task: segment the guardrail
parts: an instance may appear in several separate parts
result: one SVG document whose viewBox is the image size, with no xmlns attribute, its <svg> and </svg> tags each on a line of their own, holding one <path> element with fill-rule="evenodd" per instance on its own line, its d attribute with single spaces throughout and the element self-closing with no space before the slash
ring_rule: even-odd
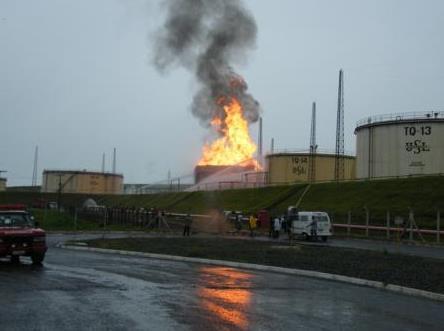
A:
<svg viewBox="0 0 444 331">
<path fill-rule="evenodd" d="M 387 236 L 387 239 L 390 239 L 392 233 L 396 233 L 400 234 L 404 233 L 409 235 L 411 239 L 413 234 L 419 234 L 432 235 L 436 236 L 436 242 L 439 243 L 440 241 L 440 237 L 444 235 L 444 230 L 440 230 L 440 223 L 439 211 L 438 213 L 437 226 L 437 230 L 429 229 L 423 229 L 407 227 L 378 226 L 372 225 L 364 225 L 341 223 L 334 223 L 331 225 L 335 228 L 344 228 L 348 230 L 348 234 L 350 234 L 352 229 L 357 229 L 366 231 L 368 236 L 368 230 L 385 232 Z M 201 214 L 190 214 L 194 218 L 212 219 L 213 216 L 209 215 Z M 177 213 L 166 213 L 165 215 L 173 217 L 184 217 L 188 214 Z"/>
<path fill-rule="evenodd" d="M 397 121 L 423 119 L 444 119 L 444 111 L 425 111 L 421 112 L 417 112 L 397 113 L 386 114 L 371 116 L 360 120 L 356 123 L 356 127 L 364 126 L 365 125 L 385 122 L 392 121 Z"/>
<path fill-rule="evenodd" d="M 432 235 L 438 235 L 436 234 L 444 235 L 444 231 L 443 230 L 419 229 L 412 229 L 408 228 L 406 229 L 399 227 L 387 227 L 383 226 L 365 225 L 350 224 L 338 223 L 334 223 L 333 226 L 334 227 L 350 229 L 372 230 L 381 231 L 388 232 L 386 231 L 393 232 L 397 233 L 395 232 L 404 233 L 402 232 L 410 233 L 410 232 L 414 233 L 418 233 Z"/>
<path fill-rule="evenodd" d="M 264 155 L 267 156 L 277 154 L 297 154 L 301 153 L 306 154 L 311 154 L 310 149 L 274 149 L 273 152 L 268 152 Z M 317 148 L 315 154 L 320 154 L 335 155 L 335 150 L 329 149 L 327 149 Z M 355 156 L 354 152 L 350 150 L 344 151 L 343 157 L 344 156 Z"/>
<path fill-rule="evenodd" d="M 117 224 L 130 225 L 144 227 L 169 227 L 168 222 L 177 227 L 183 225 L 183 221 L 189 215 L 194 219 L 200 219 L 203 221 L 208 221 L 218 219 L 224 215 L 215 213 L 214 215 L 199 214 L 176 213 L 157 210 L 148 210 L 141 208 L 91 208 L 75 211 L 76 215 L 85 219 L 101 223 L 105 226 L 111 224 Z M 332 223 L 333 228 L 342 229 L 347 229 L 347 235 L 351 235 L 351 230 L 363 230 L 366 237 L 370 237 L 370 231 L 375 231 L 386 232 L 386 239 L 392 239 L 393 234 L 401 234 L 411 240 L 413 240 L 413 235 L 418 235 L 423 240 L 422 235 L 435 236 L 435 241 L 439 244 L 444 233 L 444 230 L 441 226 L 441 214 L 439 210 L 436 210 L 436 229 L 430 229 L 418 228 L 414 220 L 414 214 L 411 210 L 409 217 L 405 222 L 397 223 L 397 217 L 391 219 L 388 212 L 386 216 L 386 225 L 370 225 L 370 212 L 366 208 L 366 213 L 363 217 L 365 220 L 365 224 L 351 224 L 351 212 L 348 213 L 347 223 Z M 392 226 L 390 222 L 394 222 L 397 226 Z"/>
</svg>

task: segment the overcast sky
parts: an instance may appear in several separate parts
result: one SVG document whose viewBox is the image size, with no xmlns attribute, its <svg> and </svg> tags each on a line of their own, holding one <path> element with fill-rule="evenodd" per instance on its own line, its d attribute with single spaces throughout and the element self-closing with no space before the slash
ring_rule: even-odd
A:
<svg viewBox="0 0 444 331">
<path fill-rule="evenodd" d="M 160 1 L 124 0 L 0 0 L 0 170 L 7 170 L 8 185 L 31 185 L 34 148 L 39 145 L 39 181 L 43 169 L 77 169 L 100 170 L 103 151 L 107 157 L 107 170 L 111 169 L 112 148 L 117 147 L 117 170 L 125 175 L 125 183 L 153 183 L 165 179 L 170 168 L 173 176 L 189 175 L 200 156 L 201 147 L 208 133 L 190 113 L 190 103 L 197 86 L 191 74 L 181 69 L 174 69 L 162 76 L 150 65 L 153 52 L 152 36 L 161 25 L 164 14 Z M 354 128 L 357 120 L 376 114 L 444 109 L 444 0 L 397 0 L 347 1 L 247 0 L 245 5 L 255 17 L 258 28 L 257 48 L 249 53 L 248 61 L 235 69 L 244 77 L 263 110 L 265 151 L 269 149 L 270 139 L 274 136 L 276 149 L 308 149 L 312 100 L 318 104 L 317 136 L 319 148 L 334 150 L 338 72 L 343 67 L 345 74 L 345 150 L 355 151 Z M 257 124 L 251 127 L 253 136 L 257 137 Z"/>
</svg>

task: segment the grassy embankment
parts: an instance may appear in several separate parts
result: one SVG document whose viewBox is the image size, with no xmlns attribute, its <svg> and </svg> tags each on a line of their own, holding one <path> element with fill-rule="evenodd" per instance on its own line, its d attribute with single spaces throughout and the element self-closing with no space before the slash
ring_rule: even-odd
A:
<svg viewBox="0 0 444 331">
<path fill-rule="evenodd" d="M 66 213 L 60 213 L 56 210 L 50 210 L 32 209 L 31 211 L 33 215 L 38 222 L 40 227 L 48 231 L 122 231 L 141 230 L 132 226 L 114 225 L 107 225 L 104 227 L 102 222 L 92 222 L 87 220 L 81 219 L 76 219 L 72 216 Z"/>
<path fill-rule="evenodd" d="M 370 211 L 372 224 L 384 224 L 387 211 L 393 216 L 398 215 L 407 218 L 409 207 L 414 210 L 419 227 L 435 228 L 436 209 L 441 209 L 444 213 L 444 176 L 431 176 L 383 180 L 353 182 L 312 184 L 303 199 L 300 208 L 306 210 L 326 210 L 333 216 L 335 222 L 346 222 L 348 210 L 352 212 L 352 223 L 363 223 L 365 218 L 363 208 L 367 207 Z M 157 207 L 171 212 L 204 213 L 213 208 L 220 208 L 226 210 L 241 210 L 245 212 L 252 212 L 266 208 L 277 214 L 283 213 L 288 206 L 296 204 L 307 184 L 299 184 L 291 186 L 281 186 L 253 189 L 206 192 L 184 192 L 138 195 L 112 195 L 100 196 L 77 194 L 63 194 L 62 201 L 65 206 L 80 206 L 86 198 L 92 197 L 100 204 L 111 206 L 142 207 Z M 35 192 L 0 192 L 0 203 L 24 203 L 30 205 L 37 199 L 44 199 L 48 201 L 56 201 L 56 194 L 46 194 Z"/>
</svg>

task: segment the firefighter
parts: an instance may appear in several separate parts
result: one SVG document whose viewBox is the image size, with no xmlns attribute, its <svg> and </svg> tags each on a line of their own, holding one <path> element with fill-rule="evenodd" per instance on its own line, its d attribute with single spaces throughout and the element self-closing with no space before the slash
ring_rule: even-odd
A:
<svg viewBox="0 0 444 331">
<path fill-rule="evenodd" d="M 318 226 L 316 218 L 315 220 L 314 218 L 310 224 L 310 234 L 312 239 L 316 241 L 317 239 L 317 228 Z"/>
<path fill-rule="evenodd" d="M 190 236 L 190 231 L 192 222 L 192 218 L 190 214 L 187 214 L 185 218 L 184 225 L 183 236 Z"/>
<path fill-rule="evenodd" d="M 257 227 L 257 218 L 252 214 L 249 219 L 249 223 L 250 235 L 252 237 L 254 237 L 254 234 Z"/>
</svg>

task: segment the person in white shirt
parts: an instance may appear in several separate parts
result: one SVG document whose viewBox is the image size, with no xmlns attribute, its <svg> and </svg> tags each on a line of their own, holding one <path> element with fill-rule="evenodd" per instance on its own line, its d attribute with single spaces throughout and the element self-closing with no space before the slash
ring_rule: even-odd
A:
<svg viewBox="0 0 444 331">
<path fill-rule="evenodd" d="M 277 216 L 274 220 L 273 227 L 274 225 L 274 238 L 279 238 L 281 227 L 281 222 L 279 218 Z"/>
</svg>

